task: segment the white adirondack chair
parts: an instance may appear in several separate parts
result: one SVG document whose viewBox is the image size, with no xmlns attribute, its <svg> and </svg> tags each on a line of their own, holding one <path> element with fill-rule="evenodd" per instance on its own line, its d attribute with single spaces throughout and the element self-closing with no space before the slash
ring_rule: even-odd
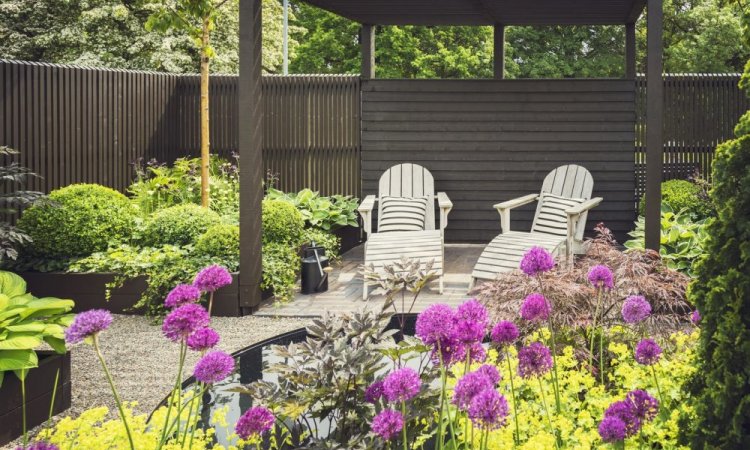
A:
<svg viewBox="0 0 750 450">
<path fill-rule="evenodd" d="M 518 269 L 524 253 L 533 246 L 540 246 L 556 255 L 564 254 L 566 262 L 571 262 L 573 254 L 583 253 L 583 236 L 588 211 L 604 200 L 600 197 L 591 198 L 593 187 L 593 178 L 587 169 L 577 165 L 565 165 L 554 170 L 545 177 L 540 194 L 531 194 L 494 205 L 500 215 L 502 232 L 489 243 L 478 260 L 472 273 L 471 288 L 478 279 L 489 280 L 495 279 L 500 273 Z M 538 201 L 531 232 L 510 231 L 510 210 L 534 201 Z"/>
<path fill-rule="evenodd" d="M 373 265 L 378 270 L 404 257 L 420 260 L 425 264 L 433 259 L 434 263 L 432 268 L 439 276 L 439 292 L 443 293 L 443 275 L 444 245 L 443 232 L 447 225 L 447 217 L 453 206 L 446 193 L 442 192 L 435 193 L 433 175 L 425 168 L 417 164 L 406 163 L 392 166 L 380 176 L 378 195 L 368 195 L 357 209 L 362 217 L 367 240 L 365 244 L 365 265 Z M 383 201 L 384 197 L 392 197 L 412 199 L 419 198 L 426 198 L 424 229 L 408 231 L 381 231 L 383 215 Z M 378 232 L 372 233 L 372 213 L 375 207 L 378 202 Z M 435 201 L 437 201 L 440 213 L 439 222 L 439 229 L 435 229 Z M 365 282 L 363 288 L 363 299 L 367 299 L 369 283 Z"/>
</svg>

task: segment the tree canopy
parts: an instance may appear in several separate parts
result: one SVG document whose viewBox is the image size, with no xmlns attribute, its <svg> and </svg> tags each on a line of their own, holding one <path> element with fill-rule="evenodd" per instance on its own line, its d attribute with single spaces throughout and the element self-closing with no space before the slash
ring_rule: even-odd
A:
<svg viewBox="0 0 750 450">
<path fill-rule="evenodd" d="M 0 58 L 175 72 L 197 72 L 199 57 L 189 34 L 175 31 L 166 34 L 147 32 L 144 25 L 156 8 L 155 0 L 4 0 L 0 5 Z M 506 75 L 510 77 L 576 77 L 619 76 L 623 73 L 624 31 L 622 26 L 551 26 L 547 27 L 507 27 L 506 32 Z M 376 74 L 380 77 L 427 78 L 483 78 L 492 76 L 492 27 L 435 27 L 378 27 L 376 38 Z M 664 0 L 665 72 L 739 72 L 750 54 L 742 44 L 740 14 L 736 3 L 719 0 Z M 290 23 L 290 72 L 295 73 L 355 73 L 359 71 L 358 24 L 297 0 L 291 0 Z M 211 40 L 216 54 L 212 64 L 212 72 L 236 73 L 238 69 L 238 0 L 230 0 L 217 17 Z M 264 71 L 277 74 L 281 70 L 282 14 L 281 0 L 264 0 Z M 640 71 L 644 69 L 646 29 L 644 17 L 637 24 Z"/>
</svg>

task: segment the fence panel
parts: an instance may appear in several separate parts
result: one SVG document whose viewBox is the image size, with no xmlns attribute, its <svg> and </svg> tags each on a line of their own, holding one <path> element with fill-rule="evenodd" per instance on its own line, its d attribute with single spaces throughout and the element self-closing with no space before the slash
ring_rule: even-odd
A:
<svg viewBox="0 0 750 450">
<path fill-rule="evenodd" d="M 663 179 L 687 179 L 697 174 L 710 181 L 714 151 L 717 145 L 724 141 L 734 137 L 733 130 L 740 116 L 750 109 L 750 100 L 738 87 L 740 74 L 665 74 L 664 79 L 664 158 Z M 639 200 L 645 192 L 645 165 L 646 81 L 642 76 L 636 80 L 636 195 Z"/>
</svg>

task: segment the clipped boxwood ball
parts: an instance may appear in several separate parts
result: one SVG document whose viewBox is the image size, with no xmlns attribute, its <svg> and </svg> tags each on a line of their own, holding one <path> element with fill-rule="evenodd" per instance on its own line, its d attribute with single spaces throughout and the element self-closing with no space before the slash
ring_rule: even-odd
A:
<svg viewBox="0 0 750 450">
<path fill-rule="evenodd" d="M 294 205 L 286 201 L 265 199 L 262 203 L 262 214 L 263 242 L 268 243 L 283 243 L 295 246 L 300 245 L 302 239 L 305 223 L 301 214 Z"/>
<path fill-rule="evenodd" d="M 225 259 L 235 259 L 239 258 L 239 227 L 235 225 L 225 224 L 219 224 L 211 226 L 203 235 L 198 238 L 195 248 L 198 254 Z"/>
<path fill-rule="evenodd" d="M 711 202 L 703 198 L 701 187 L 691 181 L 674 179 L 663 182 L 661 186 L 663 203 L 669 205 L 674 212 L 684 211 L 696 220 L 703 219 L 712 215 L 712 207 Z M 639 206 L 639 211 L 642 216 L 645 210 L 645 195 L 641 200 Z"/>
<path fill-rule="evenodd" d="M 185 245 L 193 243 L 212 226 L 220 222 L 220 217 L 216 212 L 195 204 L 184 204 L 166 208 L 156 212 L 147 220 L 143 233 L 143 245 L 150 246 L 159 246 L 168 244 L 175 245 Z"/>
<path fill-rule="evenodd" d="M 126 196 L 112 189 L 97 184 L 75 184 L 50 192 L 49 201 L 42 201 L 24 211 L 17 225 L 34 240 L 26 250 L 34 256 L 48 258 L 63 258 L 89 255 L 94 252 L 106 250 L 109 242 L 119 242 L 130 238 L 134 230 L 136 211 Z"/>
</svg>

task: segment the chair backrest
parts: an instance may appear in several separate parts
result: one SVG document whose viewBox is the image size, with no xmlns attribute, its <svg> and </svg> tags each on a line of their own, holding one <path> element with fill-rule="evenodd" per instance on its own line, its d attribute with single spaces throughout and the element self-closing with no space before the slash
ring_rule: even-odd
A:
<svg viewBox="0 0 750 450">
<path fill-rule="evenodd" d="M 415 164 L 405 163 L 393 166 L 384 172 L 380 177 L 379 184 L 378 199 L 388 196 L 401 197 L 427 197 L 428 202 L 426 215 L 425 226 L 426 230 L 435 230 L 435 205 L 434 200 L 435 196 L 434 179 L 431 173 L 425 167 Z M 378 201 L 378 227 L 380 227 L 380 217 L 382 217 L 382 202 Z"/>
<path fill-rule="evenodd" d="M 589 171 L 581 166 L 573 164 L 559 167 L 550 172 L 545 178 L 542 185 L 540 200 L 537 204 L 532 230 L 535 228 L 542 204 L 542 196 L 546 193 L 569 198 L 575 198 L 589 200 L 592 196 L 594 181 Z M 576 240 L 582 240 L 588 212 L 584 212 L 581 216 L 575 234 Z"/>
</svg>

